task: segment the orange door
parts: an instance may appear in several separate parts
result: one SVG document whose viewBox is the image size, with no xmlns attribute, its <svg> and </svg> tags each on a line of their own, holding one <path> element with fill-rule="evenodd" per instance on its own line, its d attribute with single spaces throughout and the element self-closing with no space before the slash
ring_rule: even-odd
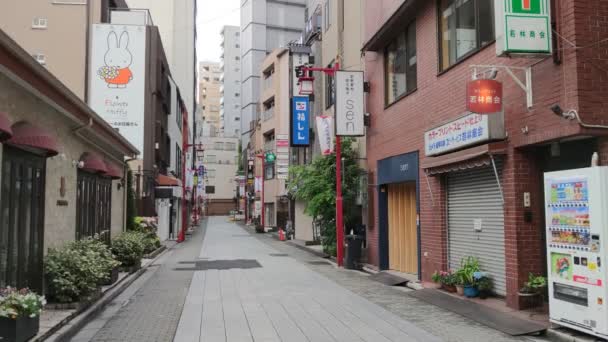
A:
<svg viewBox="0 0 608 342">
<path fill-rule="evenodd" d="M 417 274 L 418 270 L 418 242 L 416 220 L 416 190 L 415 183 L 405 183 L 389 185 L 388 190 L 388 210 L 389 232 L 389 268 L 396 271 L 413 274 Z"/>
</svg>

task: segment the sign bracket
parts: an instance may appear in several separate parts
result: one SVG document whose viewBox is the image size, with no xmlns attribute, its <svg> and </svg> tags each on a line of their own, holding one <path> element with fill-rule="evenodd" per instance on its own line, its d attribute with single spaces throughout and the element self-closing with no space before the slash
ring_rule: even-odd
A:
<svg viewBox="0 0 608 342">
<path fill-rule="evenodd" d="M 519 67 L 500 65 L 471 65 L 468 67 L 473 68 L 473 77 L 479 76 L 478 69 L 501 69 L 505 71 L 513 80 L 526 94 L 526 104 L 528 109 L 532 109 L 533 105 L 532 76 L 532 67 Z M 524 78 L 523 80 L 514 73 L 514 69 L 516 71 L 524 71 Z"/>
</svg>

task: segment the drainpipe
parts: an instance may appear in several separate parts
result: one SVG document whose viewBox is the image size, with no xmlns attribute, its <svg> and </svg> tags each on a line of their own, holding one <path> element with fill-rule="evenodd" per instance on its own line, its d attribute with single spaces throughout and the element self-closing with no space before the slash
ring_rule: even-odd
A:
<svg viewBox="0 0 608 342">
<path fill-rule="evenodd" d="M 128 163 L 132 161 L 137 160 L 137 157 L 130 157 L 132 158 L 125 159 L 123 165 L 123 180 L 125 184 L 125 186 L 123 186 L 123 220 L 122 218 L 123 226 L 123 232 L 126 231 L 127 208 L 128 206 L 127 199 L 128 201 L 127 195 L 128 191 L 127 186 L 128 166 L 129 168 Z"/>
</svg>

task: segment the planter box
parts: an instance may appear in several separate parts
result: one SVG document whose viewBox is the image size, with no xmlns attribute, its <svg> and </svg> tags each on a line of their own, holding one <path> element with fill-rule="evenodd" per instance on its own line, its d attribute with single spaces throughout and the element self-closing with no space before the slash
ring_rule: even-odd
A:
<svg viewBox="0 0 608 342">
<path fill-rule="evenodd" d="M 522 310 L 535 308 L 539 307 L 543 305 L 543 297 L 540 292 L 536 293 L 526 293 L 518 292 L 520 308 Z"/>
<path fill-rule="evenodd" d="M 111 273 L 109 279 L 105 282 L 100 285 L 104 286 L 108 286 L 113 284 L 118 280 L 119 276 L 120 269 L 119 267 L 115 267 L 115 268 L 111 270 Z"/>
<path fill-rule="evenodd" d="M 27 317 L 19 317 L 16 319 L 0 318 L 0 341 L 5 342 L 23 342 L 27 341 L 38 333 L 40 317 L 38 316 L 33 318 Z"/>
<path fill-rule="evenodd" d="M 135 265 L 124 267 L 126 266 L 121 266 L 120 268 L 121 270 L 130 274 L 137 272 L 140 268 L 141 270 L 141 260 L 139 260 Z"/>
</svg>

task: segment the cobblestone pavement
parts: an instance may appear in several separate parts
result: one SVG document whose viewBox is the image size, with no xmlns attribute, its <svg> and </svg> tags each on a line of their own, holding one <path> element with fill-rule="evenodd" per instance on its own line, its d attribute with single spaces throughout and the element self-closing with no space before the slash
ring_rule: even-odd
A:
<svg viewBox="0 0 608 342">
<path fill-rule="evenodd" d="M 307 341 L 367 341 L 371 342 L 406 341 L 420 341 L 431 342 L 440 340 L 425 331 L 347 290 L 293 258 L 280 252 L 249 234 L 236 224 L 227 222 L 222 218 L 210 218 L 200 257 L 200 270 L 195 273 L 174 342 L 211 341 L 284 341 L 288 342 Z M 229 267 L 226 269 L 204 269 L 205 265 L 212 265 L 216 268 Z M 239 268 L 239 262 L 245 268 Z"/>
<path fill-rule="evenodd" d="M 194 271 L 186 269 L 182 270 L 184 265 L 180 262 L 195 260 L 199 253 L 204 234 L 204 227 L 195 232 L 191 239 L 184 243 L 175 246 L 147 269 L 145 273 L 114 300 L 91 322 L 84 327 L 71 341 L 76 342 L 92 341 L 97 342 L 146 342 L 150 341 L 167 342 L 172 341 L 178 324 Z"/>
<path fill-rule="evenodd" d="M 390 287 L 369 279 L 369 275 L 362 272 L 340 269 L 333 264 L 328 266 L 309 263 L 320 258 L 293 246 L 277 240 L 273 237 L 266 234 L 255 234 L 258 239 L 280 252 L 286 254 L 304 264 L 311 269 L 350 291 L 381 307 L 444 341 L 456 342 L 485 341 L 499 342 L 506 341 L 551 341 L 547 338 L 529 336 L 513 337 L 480 324 L 462 316 L 403 294 L 412 290 L 401 287 Z"/>
</svg>

